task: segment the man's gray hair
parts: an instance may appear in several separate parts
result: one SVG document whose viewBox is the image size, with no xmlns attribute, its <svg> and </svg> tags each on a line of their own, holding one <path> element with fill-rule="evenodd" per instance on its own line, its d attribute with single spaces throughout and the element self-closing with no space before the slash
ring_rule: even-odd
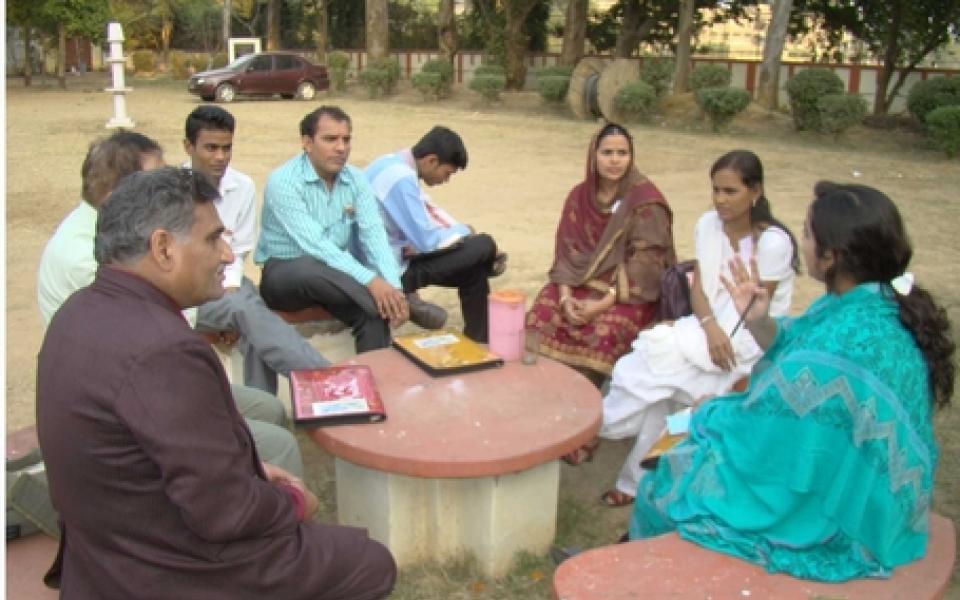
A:
<svg viewBox="0 0 960 600">
<path fill-rule="evenodd" d="M 193 225 L 195 206 L 219 198 L 218 192 L 204 176 L 187 168 L 164 167 L 156 170 L 137 172 L 125 177 L 113 191 L 99 211 L 94 246 L 94 255 L 99 264 L 124 264 L 138 260 L 148 252 L 151 234 L 157 230 L 165 230 L 181 238 L 186 237 Z"/>
</svg>

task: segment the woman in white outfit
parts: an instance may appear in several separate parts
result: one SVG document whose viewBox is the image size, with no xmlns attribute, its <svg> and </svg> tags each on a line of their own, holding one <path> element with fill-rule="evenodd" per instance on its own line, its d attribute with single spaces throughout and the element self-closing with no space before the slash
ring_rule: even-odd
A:
<svg viewBox="0 0 960 600">
<path fill-rule="evenodd" d="M 737 150 L 720 157 L 711 169 L 714 209 L 701 216 L 694 231 L 697 263 L 691 297 L 694 314 L 661 324 L 640 333 L 633 344 L 633 350 L 616 362 L 609 391 L 603 401 L 603 424 L 600 437 L 616 440 L 636 435 L 636 442 L 621 471 L 615 487 L 603 494 L 602 501 L 611 506 L 623 506 L 633 501 L 641 471 L 640 462 L 664 431 L 667 416 L 686 406 L 694 406 L 711 397 L 729 390 L 734 383 L 748 374 L 763 353 L 746 329 L 742 327 L 730 338 L 740 316 L 720 279 L 721 274 L 730 279 L 728 260 L 738 252 L 744 261 L 755 255 L 761 280 L 771 296 L 770 315 L 786 315 L 790 306 L 795 274 L 798 270 L 796 242 L 789 230 L 772 215 L 769 202 L 764 195 L 762 165 L 758 157 L 750 151 Z"/>
</svg>

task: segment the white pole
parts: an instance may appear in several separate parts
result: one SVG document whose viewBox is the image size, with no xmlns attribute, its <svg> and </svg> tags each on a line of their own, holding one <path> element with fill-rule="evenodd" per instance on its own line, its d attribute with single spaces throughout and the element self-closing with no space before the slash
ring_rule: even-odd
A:
<svg viewBox="0 0 960 600">
<path fill-rule="evenodd" d="M 125 128 L 132 128 L 136 124 L 126 115 L 126 103 L 125 94 L 133 89 L 125 87 L 125 74 L 124 70 L 125 62 L 122 46 L 124 39 L 121 23 L 111 22 L 108 26 L 109 57 L 105 60 L 111 66 L 112 86 L 104 90 L 113 94 L 114 115 L 105 125 L 106 129 Z"/>
</svg>

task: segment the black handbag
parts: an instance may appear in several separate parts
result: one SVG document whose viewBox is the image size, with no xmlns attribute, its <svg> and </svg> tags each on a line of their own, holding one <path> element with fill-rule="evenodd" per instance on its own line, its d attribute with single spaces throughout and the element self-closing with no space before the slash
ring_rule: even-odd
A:
<svg viewBox="0 0 960 600">
<path fill-rule="evenodd" d="M 696 260 L 687 260 L 676 264 L 664 270 L 661 277 L 660 310 L 660 320 L 674 320 L 692 314 L 693 310 L 692 306 L 689 275 L 694 271 Z"/>
</svg>

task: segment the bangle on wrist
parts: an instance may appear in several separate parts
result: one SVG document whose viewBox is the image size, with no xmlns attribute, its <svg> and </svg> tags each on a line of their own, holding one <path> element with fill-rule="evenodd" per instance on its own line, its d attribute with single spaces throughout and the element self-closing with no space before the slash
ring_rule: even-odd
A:
<svg viewBox="0 0 960 600">
<path fill-rule="evenodd" d="M 560 297 L 559 302 L 560 306 L 562 307 L 567 301 L 571 299 L 571 295 L 564 295 Z"/>
<path fill-rule="evenodd" d="M 616 287 L 611 285 L 608 290 L 608 294 L 616 298 L 617 292 Z"/>
<path fill-rule="evenodd" d="M 701 326 L 705 325 L 706 323 L 710 321 L 715 320 L 715 316 L 712 314 L 708 314 L 710 315 L 704 316 L 705 317 L 699 319 Z"/>
</svg>

